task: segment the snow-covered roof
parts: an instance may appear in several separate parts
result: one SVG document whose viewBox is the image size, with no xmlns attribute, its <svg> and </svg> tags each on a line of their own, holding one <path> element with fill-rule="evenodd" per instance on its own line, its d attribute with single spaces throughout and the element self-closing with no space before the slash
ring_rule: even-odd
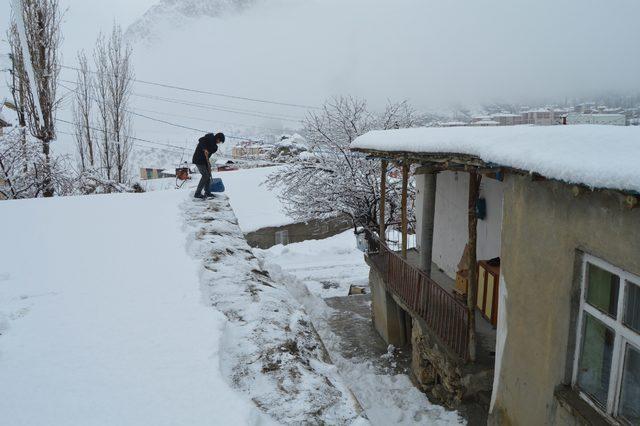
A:
<svg viewBox="0 0 640 426">
<path fill-rule="evenodd" d="M 513 118 L 517 117 L 521 117 L 521 115 L 520 114 L 504 113 L 495 113 L 490 116 L 494 118 L 499 117 L 505 117 L 509 118 L 513 117 Z"/>
<path fill-rule="evenodd" d="M 479 120 L 481 121 L 476 121 L 470 124 L 473 126 L 483 126 L 481 125 L 490 126 L 495 126 L 501 124 L 497 121 L 491 120 Z"/>
<path fill-rule="evenodd" d="M 469 124 L 467 122 L 457 121 L 449 121 L 447 122 L 441 122 L 437 124 L 440 126 L 448 127 L 459 126 L 465 126 Z"/>
<path fill-rule="evenodd" d="M 615 189 L 640 193 L 640 168 L 637 164 L 640 153 L 640 129 L 636 127 L 596 125 L 533 126 L 518 126 L 486 127 L 435 127 L 378 131 L 373 131 L 357 138 L 351 145 L 351 149 L 371 151 L 426 154 L 464 154 L 474 156 L 488 163 L 539 174 L 546 177 L 576 184 L 583 184 L 591 187 Z"/>
</svg>

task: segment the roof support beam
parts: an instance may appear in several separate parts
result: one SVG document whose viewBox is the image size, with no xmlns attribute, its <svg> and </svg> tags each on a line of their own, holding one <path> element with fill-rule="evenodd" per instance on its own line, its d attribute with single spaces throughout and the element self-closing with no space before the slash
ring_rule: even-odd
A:
<svg viewBox="0 0 640 426">
<path fill-rule="evenodd" d="M 386 178 L 388 166 L 388 161 L 383 159 L 381 162 L 380 190 L 379 223 L 379 237 L 381 242 L 386 243 L 385 233 L 386 233 L 385 225 L 386 201 Z"/>
<path fill-rule="evenodd" d="M 477 294 L 477 220 L 476 206 L 479 196 L 479 192 L 482 175 L 472 170 L 469 175 L 468 220 L 469 248 L 468 252 L 469 256 L 469 269 L 467 299 L 467 306 L 469 318 L 469 334 L 468 338 L 469 360 L 473 363 L 476 359 L 476 341 L 475 318 L 475 309 Z"/>
<path fill-rule="evenodd" d="M 402 189 L 401 210 L 402 244 L 402 256 L 405 260 L 407 256 L 407 230 L 408 226 L 407 221 L 407 208 L 409 169 L 409 163 L 405 161 L 402 165 Z"/>
</svg>

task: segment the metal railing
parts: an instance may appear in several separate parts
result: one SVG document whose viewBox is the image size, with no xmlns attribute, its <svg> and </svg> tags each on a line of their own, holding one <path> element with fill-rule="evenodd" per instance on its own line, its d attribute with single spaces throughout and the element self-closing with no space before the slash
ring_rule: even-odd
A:
<svg viewBox="0 0 640 426">
<path fill-rule="evenodd" d="M 396 251 L 400 251 L 402 246 L 402 232 L 401 223 L 395 223 L 387 224 L 385 230 L 385 242 L 388 247 Z M 409 222 L 407 228 L 407 249 L 417 248 L 417 244 L 416 229 L 415 222 Z"/>
<path fill-rule="evenodd" d="M 367 239 L 369 246 L 368 254 L 379 268 L 389 290 L 404 303 L 406 307 L 423 320 L 432 331 L 454 352 L 465 361 L 468 359 L 468 340 L 470 321 L 467 306 L 434 281 L 423 271 L 412 265 L 378 238 L 376 234 L 367 231 Z"/>
</svg>

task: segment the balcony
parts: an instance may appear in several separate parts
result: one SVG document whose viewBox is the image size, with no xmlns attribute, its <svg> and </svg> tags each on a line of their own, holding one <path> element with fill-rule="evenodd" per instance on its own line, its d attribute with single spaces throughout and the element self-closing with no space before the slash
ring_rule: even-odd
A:
<svg viewBox="0 0 640 426">
<path fill-rule="evenodd" d="M 399 253 L 380 241 L 370 234 L 367 254 L 370 262 L 382 276 L 388 291 L 401 303 L 411 316 L 420 318 L 447 347 L 463 361 L 468 361 L 468 340 L 470 323 L 466 300 L 461 299 L 453 293 L 454 281 L 434 266 L 431 278 L 419 268 L 419 252 L 414 248 L 407 251 L 406 260 Z M 475 322 L 477 342 L 477 362 L 481 364 L 493 364 L 495 345 L 495 329 L 479 315 L 475 315 Z"/>
</svg>

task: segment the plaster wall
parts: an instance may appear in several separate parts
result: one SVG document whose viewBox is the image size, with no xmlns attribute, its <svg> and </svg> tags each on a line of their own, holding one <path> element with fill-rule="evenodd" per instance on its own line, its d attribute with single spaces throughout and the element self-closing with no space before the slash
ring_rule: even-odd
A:
<svg viewBox="0 0 640 426">
<path fill-rule="evenodd" d="M 433 260 L 450 278 L 455 278 L 457 267 L 468 239 L 468 199 L 469 177 L 467 173 L 447 172 L 438 173 L 436 192 L 436 206 L 434 222 Z M 503 183 L 494 179 L 483 177 L 481 185 L 480 197 L 486 199 L 487 211 L 486 219 L 478 221 L 478 260 L 489 259 L 500 256 L 502 216 Z M 424 191 L 425 179 L 424 175 L 416 175 L 417 194 L 416 198 L 417 244 L 419 249 L 421 242 L 421 220 L 424 207 Z"/>
<path fill-rule="evenodd" d="M 508 295 L 505 321 L 509 327 L 493 394 L 494 406 L 489 420 L 491 424 L 539 425 L 544 424 L 571 424 L 574 420 L 556 401 L 554 391 L 560 384 L 570 384 L 575 348 L 576 321 L 580 294 L 580 275 L 581 253 L 588 253 L 635 274 L 640 274 L 640 209 L 627 209 L 620 194 L 608 191 L 586 192 L 574 197 L 570 185 L 549 181 L 533 182 L 529 177 L 510 175 L 504 181 L 504 220 L 502 228 L 502 257 L 501 272 Z"/>
<path fill-rule="evenodd" d="M 392 296 L 386 289 L 383 277 L 374 264 L 369 263 L 370 267 L 369 282 L 372 298 L 372 315 L 375 328 L 386 343 L 400 348 L 408 343 L 405 338 L 406 334 L 406 329 L 405 318 L 403 310 L 395 301 Z"/>
</svg>

